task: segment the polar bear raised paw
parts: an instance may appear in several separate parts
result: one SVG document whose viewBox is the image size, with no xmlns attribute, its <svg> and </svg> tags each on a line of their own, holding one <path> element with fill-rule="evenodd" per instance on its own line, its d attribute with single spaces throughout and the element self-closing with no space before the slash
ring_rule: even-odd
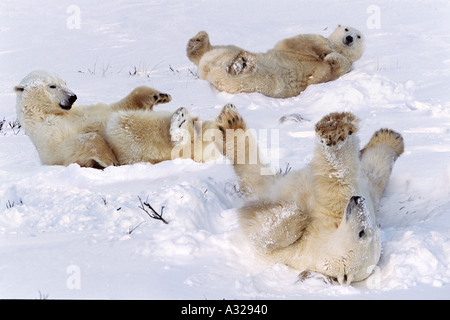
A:
<svg viewBox="0 0 450 320">
<path fill-rule="evenodd" d="M 136 110 L 143 109 L 152 110 L 154 106 L 158 104 L 167 103 L 171 101 L 171 97 L 169 94 L 160 92 L 157 90 L 146 86 L 142 86 L 136 88 L 125 98 L 116 104 L 116 109 L 123 110 Z"/>
<path fill-rule="evenodd" d="M 184 141 L 184 134 L 188 133 L 188 129 L 189 113 L 187 109 L 182 107 L 175 111 L 171 118 L 170 129 L 171 143 L 175 146 L 179 145 L 188 141 Z"/>
<path fill-rule="evenodd" d="M 242 117 L 239 113 L 236 108 L 233 104 L 228 104 L 223 107 L 221 112 L 216 119 L 216 124 L 217 122 L 218 129 L 225 133 L 227 129 L 234 129 L 232 130 L 241 129 L 246 130 L 246 125 Z"/>
<path fill-rule="evenodd" d="M 345 141 L 347 137 L 358 131 L 358 127 L 359 119 L 355 117 L 352 113 L 347 112 L 335 113 L 331 113 L 326 116 L 316 124 L 315 129 L 317 134 L 320 139 L 320 142 L 327 146 L 335 146 L 335 145 Z"/>
<path fill-rule="evenodd" d="M 171 101 L 171 96 L 169 94 L 158 92 L 153 95 L 152 98 L 154 100 L 154 104 L 166 103 Z"/>
<path fill-rule="evenodd" d="M 211 45 L 210 43 L 208 34 L 204 31 L 200 31 L 199 33 L 189 40 L 186 49 L 187 55 L 190 60 L 191 61 L 197 65 L 198 65 L 200 60 L 205 53 L 211 49 Z"/>
<path fill-rule="evenodd" d="M 230 75 L 238 75 L 242 73 L 250 73 L 254 71 L 256 67 L 256 60 L 255 55 L 245 51 L 241 51 L 232 61 L 227 70 Z"/>
<path fill-rule="evenodd" d="M 402 135 L 390 129 L 382 128 L 374 133 L 371 139 L 367 145 L 362 149 L 360 155 L 364 153 L 367 148 L 371 147 L 377 144 L 385 145 L 391 147 L 394 151 L 397 159 L 404 151 L 404 141 Z"/>
</svg>

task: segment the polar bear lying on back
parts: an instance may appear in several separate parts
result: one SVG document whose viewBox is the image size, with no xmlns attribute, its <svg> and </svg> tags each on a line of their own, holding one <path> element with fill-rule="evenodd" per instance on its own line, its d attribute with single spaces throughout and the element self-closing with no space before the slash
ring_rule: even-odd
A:
<svg viewBox="0 0 450 320">
<path fill-rule="evenodd" d="M 328 38 L 314 34 L 303 34 L 282 40 L 276 44 L 274 48 L 264 53 L 253 53 L 232 45 L 226 46 L 211 46 L 207 32 L 202 31 L 188 41 L 187 48 L 187 55 L 190 60 L 199 67 L 200 77 L 212 83 L 218 90 L 230 93 L 242 93 L 258 92 L 270 97 L 283 98 L 297 96 L 310 85 L 335 80 L 349 71 L 353 63 L 362 56 L 364 48 L 364 41 L 362 33 L 353 28 L 339 25 Z"/>
<path fill-rule="evenodd" d="M 185 143 L 190 151 L 192 140 L 187 140 L 184 133 L 188 132 L 194 139 L 194 120 L 185 108 L 179 108 L 175 112 L 165 111 L 153 111 L 153 106 L 160 103 L 166 103 L 172 99 L 169 95 L 148 87 L 138 87 L 120 101 L 110 104 L 100 103 L 92 105 L 76 105 L 77 96 L 68 88 L 64 80 L 53 74 L 43 71 L 33 71 L 14 88 L 17 95 L 16 107 L 18 119 L 35 146 L 43 164 L 52 165 L 67 165 L 74 163 L 87 167 L 104 168 L 108 166 L 145 162 L 155 163 L 177 157 L 193 157 L 195 153 L 187 152 L 183 153 Z M 201 131 L 214 126 L 214 121 L 205 121 L 198 136 L 201 136 Z M 202 160 L 202 150 L 197 151 L 197 159 Z M 173 153 L 176 145 L 180 152 Z M 208 147 L 208 142 L 199 147 Z"/>
<path fill-rule="evenodd" d="M 219 130 L 240 132 L 241 138 L 223 140 L 223 153 L 233 164 L 239 182 L 240 190 L 249 198 L 244 206 L 239 209 L 240 226 L 247 238 L 263 256 L 276 263 L 283 263 L 302 272 L 302 277 L 310 272 L 317 272 L 337 280 L 341 285 L 348 285 L 352 282 L 363 280 L 369 276 L 378 262 L 381 251 L 381 242 L 375 214 L 397 158 L 404 152 L 404 142 L 401 134 L 389 129 L 381 129 L 375 132 L 366 146 L 361 151 L 357 134 L 359 119 L 350 112 L 330 113 L 315 124 L 316 138 L 314 153 L 311 162 L 302 169 L 283 175 L 261 175 L 269 169 L 251 154 L 257 149 L 255 138 L 248 131 L 244 120 L 233 105 L 226 105 L 218 118 Z"/>
</svg>

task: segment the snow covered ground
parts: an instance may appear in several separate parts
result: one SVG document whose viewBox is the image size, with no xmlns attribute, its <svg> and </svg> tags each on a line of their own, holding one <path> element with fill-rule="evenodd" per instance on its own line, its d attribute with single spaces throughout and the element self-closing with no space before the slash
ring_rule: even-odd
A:
<svg viewBox="0 0 450 320">
<path fill-rule="evenodd" d="M 450 2 L 436 0 L 382 1 L 288 1 L 211 0 L 95 1 L 17 1 L 1 0 L 0 5 L 0 121 L 4 119 L 0 135 L 0 298 L 119 299 L 450 299 Z M 259 260 L 239 236 L 237 224 L 237 209 L 243 201 L 235 189 L 236 181 L 232 168 L 225 164 L 198 164 L 188 160 L 107 168 L 103 171 L 71 165 L 67 167 L 41 165 L 34 147 L 24 132 L 13 125 L 16 119 L 14 86 L 33 69 L 43 69 L 59 73 L 78 96 L 78 103 L 112 102 L 121 99 L 136 86 L 147 85 L 172 94 L 173 102 L 157 107 L 171 111 L 183 106 L 203 119 L 215 117 L 225 103 L 234 103 L 252 128 L 267 130 L 273 161 L 283 170 L 288 164 L 295 171 L 311 159 L 314 140 L 314 123 L 328 112 L 341 110 L 352 111 L 362 120 L 360 134 L 361 144 L 365 144 L 376 129 L 388 127 L 401 132 L 405 138 L 406 150 L 396 163 L 378 215 L 382 234 L 382 256 L 374 275 L 367 280 L 348 287 L 328 285 L 313 279 L 297 283 L 297 272 L 282 265 L 271 265 Z M 201 30 L 207 30 L 214 44 L 235 44 L 253 51 L 266 51 L 279 40 L 300 33 L 330 34 L 338 22 L 356 27 L 367 36 L 366 52 L 350 73 L 335 81 L 310 87 L 297 98 L 273 99 L 257 94 L 232 95 L 218 92 L 197 76 L 197 69 L 185 56 L 185 47 L 188 39 Z M 139 197 L 159 211 L 164 207 L 163 216 L 169 224 L 150 218 L 140 207 Z M 279 123 L 278 118 L 297 112 L 308 121 Z M 279 134 L 279 145 L 270 143 L 270 134 Z"/>
</svg>

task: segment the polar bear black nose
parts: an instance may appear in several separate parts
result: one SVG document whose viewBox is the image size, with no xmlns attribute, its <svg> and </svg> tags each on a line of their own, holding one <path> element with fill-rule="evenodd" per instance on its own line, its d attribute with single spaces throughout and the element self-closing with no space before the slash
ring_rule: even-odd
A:
<svg viewBox="0 0 450 320">
<path fill-rule="evenodd" d="M 365 197 L 357 196 L 352 196 L 350 200 L 350 202 L 352 201 L 357 205 L 361 204 L 365 199 L 363 198 Z"/>
<path fill-rule="evenodd" d="M 348 43 L 354 42 L 353 41 L 353 37 L 349 35 L 346 37 L 347 44 Z"/>
<path fill-rule="evenodd" d="M 75 94 L 71 94 L 69 97 L 69 99 L 68 99 L 71 104 L 72 104 L 77 100 L 77 96 Z"/>
</svg>

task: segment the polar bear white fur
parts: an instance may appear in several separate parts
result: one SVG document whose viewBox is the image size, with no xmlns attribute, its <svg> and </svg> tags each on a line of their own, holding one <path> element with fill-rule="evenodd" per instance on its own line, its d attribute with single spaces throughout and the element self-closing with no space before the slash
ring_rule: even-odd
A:
<svg viewBox="0 0 450 320">
<path fill-rule="evenodd" d="M 297 96 L 310 85 L 335 80 L 349 71 L 353 63 L 362 56 L 364 49 L 364 43 L 363 34 L 354 28 L 339 25 L 328 38 L 315 34 L 301 34 L 278 42 L 274 48 L 264 53 L 253 53 L 232 45 L 224 46 L 211 46 L 207 32 L 202 31 L 188 41 L 187 48 L 187 56 L 199 69 L 200 78 L 207 80 L 219 90 L 231 93 L 242 93 L 258 92 L 270 97 L 283 98 Z"/>
<path fill-rule="evenodd" d="M 68 88 L 64 80 L 54 74 L 43 71 L 34 71 L 29 74 L 14 88 L 17 95 L 16 107 L 18 119 L 35 146 L 43 164 L 52 165 L 67 165 L 74 163 L 87 167 L 103 168 L 112 165 L 128 164 L 146 161 L 155 163 L 175 157 L 194 157 L 195 152 L 187 152 L 191 147 L 191 141 L 195 136 L 192 131 L 194 127 L 194 120 L 185 109 L 181 108 L 174 112 L 164 111 L 153 111 L 153 106 L 160 103 L 166 103 L 172 99 L 169 95 L 148 87 L 138 87 L 122 100 L 112 104 L 99 103 L 94 105 L 75 105 L 77 96 Z M 202 129 L 208 128 L 215 122 L 206 122 Z M 202 161 L 202 148 L 195 159 Z M 175 151 L 172 146 L 179 146 Z"/>
<path fill-rule="evenodd" d="M 214 138 L 217 134 L 217 128 L 214 120 L 201 122 L 197 117 L 191 117 L 187 109 L 182 107 L 173 112 L 169 111 L 121 111 L 113 114 L 107 124 L 105 130 L 105 138 L 118 160 L 120 164 L 132 164 L 138 162 L 147 162 L 154 163 L 181 158 L 190 159 L 199 162 L 204 162 L 216 159 L 220 154 L 215 147 Z"/>
<path fill-rule="evenodd" d="M 316 124 L 316 144 L 312 161 L 303 169 L 283 175 L 261 175 L 262 170 L 268 170 L 259 160 L 250 163 L 250 151 L 256 142 L 250 134 L 246 134 L 247 128 L 245 122 L 234 106 L 227 105 L 217 119 L 224 131 L 234 130 L 245 134 L 245 139 L 224 140 L 222 152 L 233 164 L 242 192 L 248 197 L 248 201 L 239 211 L 241 229 L 258 251 L 266 257 L 277 263 L 282 263 L 301 271 L 303 276 L 309 272 L 316 272 L 336 280 L 343 285 L 362 280 L 369 276 L 379 260 L 381 247 L 379 230 L 376 223 L 375 213 L 378 207 L 384 189 L 388 182 L 395 160 L 403 153 L 404 143 L 401 135 L 389 129 L 381 129 L 374 133 L 369 143 L 360 151 L 357 133 L 359 120 L 351 113 L 346 112 L 329 114 Z M 239 154 L 244 154 L 245 158 L 238 159 Z"/>
</svg>

